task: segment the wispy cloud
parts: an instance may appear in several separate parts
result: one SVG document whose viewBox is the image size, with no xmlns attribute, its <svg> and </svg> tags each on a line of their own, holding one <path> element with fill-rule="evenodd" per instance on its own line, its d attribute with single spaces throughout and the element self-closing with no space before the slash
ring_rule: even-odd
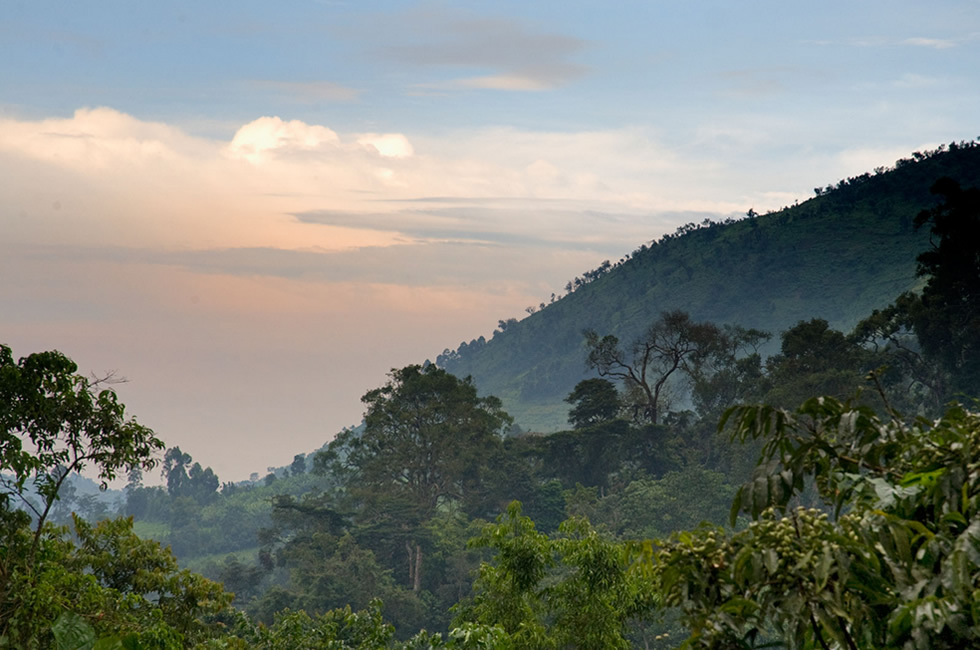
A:
<svg viewBox="0 0 980 650">
<path fill-rule="evenodd" d="M 955 47 L 958 45 L 957 41 L 950 39 L 945 39 L 922 37 L 914 37 L 903 40 L 901 44 L 921 47 L 925 47 L 935 49 L 947 49 Z"/>
<path fill-rule="evenodd" d="M 306 82 L 263 80 L 253 80 L 248 84 L 261 91 L 267 91 L 299 103 L 310 104 L 354 101 L 360 96 L 362 90 L 327 81 L 310 81 Z"/>
<path fill-rule="evenodd" d="M 940 78 L 911 73 L 907 73 L 902 76 L 892 84 L 900 88 L 905 88 L 912 89 L 932 87 L 942 83 Z"/>
<path fill-rule="evenodd" d="M 951 49 L 980 37 L 980 33 L 972 33 L 964 36 L 943 38 L 919 36 L 898 39 L 881 36 L 868 36 L 851 39 L 847 44 L 858 47 L 867 47 L 871 48 L 904 46 L 935 49 L 940 50 Z M 825 45 L 836 45 L 831 40 L 819 43 Z"/>
<path fill-rule="evenodd" d="M 381 213 L 355 213 L 331 210 L 314 210 L 292 214 L 301 223 L 365 229 L 399 233 L 412 243 L 427 243 L 501 246 L 528 248 L 558 248 L 566 250 L 603 250 L 610 255 L 624 252 L 624 247 L 644 240 L 647 236 L 646 224 L 660 220 L 665 224 L 674 222 L 677 216 L 647 215 L 642 221 L 645 227 L 637 227 L 638 215 L 548 206 L 550 202 L 521 201 L 508 206 L 467 205 L 464 199 L 454 199 L 456 205 L 415 209 Z"/>
<path fill-rule="evenodd" d="M 728 70 L 720 73 L 719 77 L 727 84 L 726 93 L 734 97 L 766 97 L 786 92 L 790 81 L 802 78 L 802 70 L 788 66 L 770 66 L 751 69 Z"/>
<path fill-rule="evenodd" d="M 805 39 L 801 43 L 822 47 L 837 47 L 844 46 L 866 48 L 889 48 L 906 46 L 930 48 L 940 50 L 957 47 L 967 41 L 976 39 L 980 33 L 975 33 L 960 37 L 941 38 L 920 36 L 904 38 L 898 38 L 881 35 L 867 35 L 854 37 L 842 40 L 822 39 Z"/>
<path fill-rule="evenodd" d="M 450 78 L 421 81 L 414 86 L 424 89 L 474 88 L 514 91 L 539 91 L 564 86 L 588 73 L 588 67 L 573 60 L 574 56 L 587 48 L 587 41 L 576 37 L 543 31 L 513 19 L 478 17 L 450 8 L 431 8 L 412 11 L 397 15 L 380 16 L 372 20 L 370 33 L 375 40 L 383 37 L 383 43 L 375 46 L 374 51 L 383 58 L 400 64 L 455 73 Z"/>
</svg>

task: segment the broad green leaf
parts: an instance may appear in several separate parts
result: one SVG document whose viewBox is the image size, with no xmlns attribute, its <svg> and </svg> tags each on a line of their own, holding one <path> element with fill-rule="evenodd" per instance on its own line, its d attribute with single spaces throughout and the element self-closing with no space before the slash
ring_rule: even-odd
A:
<svg viewBox="0 0 980 650">
<path fill-rule="evenodd" d="M 96 634 L 93 628 L 80 616 L 72 612 L 64 611 L 55 622 L 51 630 L 55 640 L 54 650 L 91 650 L 96 640 Z"/>
</svg>

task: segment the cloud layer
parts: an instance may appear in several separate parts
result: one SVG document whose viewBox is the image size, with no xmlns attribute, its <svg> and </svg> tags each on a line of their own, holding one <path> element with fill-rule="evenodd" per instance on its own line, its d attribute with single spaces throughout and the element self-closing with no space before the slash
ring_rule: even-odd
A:
<svg viewBox="0 0 980 650">
<path fill-rule="evenodd" d="M 494 128 L 452 134 L 441 139 L 397 133 L 339 133 L 327 126 L 265 116 L 242 125 L 228 142 L 193 136 L 172 125 L 144 121 L 108 108 L 77 110 L 72 117 L 32 121 L 0 119 L 0 150 L 4 172 L 22 181 L 7 188 L 3 201 L 23 216 L 12 232 L 25 239 L 157 248 L 219 249 L 253 247 L 331 251 L 429 241 L 522 242 L 578 248 L 582 241 L 626 248 L 659 234 L 658 213 L 691 211 L 727 213 L 740 208 L 717 191 L 688 198 L 677 182 L 695 166 L 663 149 L 649 133 L 632 129 L 605 132 L 543 133 Z M 623 227 L 595 232 L 602 219 L 616 221 Z"/>
</svg>

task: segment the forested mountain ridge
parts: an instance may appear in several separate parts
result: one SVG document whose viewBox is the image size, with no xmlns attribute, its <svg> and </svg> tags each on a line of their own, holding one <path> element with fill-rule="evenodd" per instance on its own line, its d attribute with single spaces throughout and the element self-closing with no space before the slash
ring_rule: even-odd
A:
<svg viewBox="0 0 980 650">
<path fill-rule="evenodd" d="M 513 422 L 496 397 L 479 395 L 476 384 L 429 363 L 393 370 L 385 384 L 364 394 L 364 423 L 258 481 L 221 484 L 215 473 L 128 416 L 113 391 L 77 373 L 77 364 L 55 350 L 18 357 L 0 343 L 0 602 L 0 648 L 195 648 L 506 649 L 724 647 L 978 647 L 980 611 L 971 605 L 980 586 L 980 415 L 949 400 L 976 405 L 980 380 L 980 190 L 943 177 L 929 190 L 942 199 L 907 222 L 867 231 L 868 219 L 836 224 L 844 239 L 810 237 L 827 265 L 852 260 L 840 251 L 864 248 L 874 260 L 917 225 L 930 233 L 916 257 L 920 291 L 900 293 L 886 309 L 863 315 L 851 335 L 831 328 L 823 316 L 800 322 L 779 333 L 779 350 L 764 361 L 757 348 L 768 336 L 754 329 L 695 321 L 681 308 L 655 315 L 634 346 L 590 329 L 581 350 L 601 377 L 578 383 L 569 398 L 572 428 L 549 435 L 503 435 Z M 686 227 L 634 256 L 664 276 L 684 262 L 689 289 L 703 266 L 759 270 L 758 286 L 809 281 L 817 271 L 812 254 L 795 247 L 785 223 L 770 215 L 754 221 Z M 129 479 L 115 520 L 74 493 L 68 476 L 89 466 L 103 483 L 123 473 Z M 591 296 L 591 308 L 619 314 L 626 333 L 630 311 L 605 302 L 627 261 L 589 272 L 558 306 Z M 759 240 L 742 265 L 705 256 L 743 238 Z M 671 377 L 682 376 L 691 409 L 660 391 Z M 856 263 L 849 277 L 857 284 L 881 276 Z M 144 472 L 160 469 L 167 486 L 143 486 Z M 823 198 L 872 182 L 870 174 L 844 183 Z M 830 229 L 818 210 L 793 214 Z M 916 157 L 949 159 L 945 149 Z M 724 305 L 725 294 L 698 300 Z M 500 341 L 519 331 L 506 323 Z"/>
<path fill-rule="evenodd" d="M 519 321 L 503 322 L 490 341 L 476 340 L 440 355 L 435 363 L 459 376 L 471 375 L 483 394 L 496 395 L 524 430 L 553 431 L 566 427 L 567 406 L 562 400 L 586 374 L 583 330 L 592 329 L 629 342 L 665 310 L 682 309 L 696 319 L 765 330 L 776 334 L 798 322 L 818 316 L 844 331 L 875 309 L 888 305 L 896 295 L 917 285 L 915 257 L 929 244 L 928 230 L 914 228 L 915 215 L 939 202 L 929 189 L 940 177 L 950 177 L 965 187 L 980 185 L 980 146 L 975 142 L 955 143 L 899 160 L 892 168 L 882 168 L 816 190 L 814 199 L 760 216 L 751 211 L 747 219 L 687 226 L 639 249 L 613 266 L 606 264 L 569 284 L 570 292 Z"/>
</svg>

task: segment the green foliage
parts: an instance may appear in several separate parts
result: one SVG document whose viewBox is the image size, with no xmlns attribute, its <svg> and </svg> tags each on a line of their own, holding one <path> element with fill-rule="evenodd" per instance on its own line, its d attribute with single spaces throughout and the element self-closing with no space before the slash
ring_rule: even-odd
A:
<svg viewBox="0 0 980 650">
<path fill-rule="evenodd" d="M 261 625 L 248 640 L 250 647 L 266 650 L 292 650 L 296 648 L 335 648 L 339 650 L 375 650 L 388 647 L 394 635 L 394 627 L 383 622 L 380 601 L 373 601 L 367 611 L 355 612 L 349 607 L 329 611 L 317 616 L 312 617 L 304 611 L 295 612 L 287 610 L 278 613 L 274 624 L 267 628 Z"/>
<path fill-rule="evenodd" d="M 385 386 L 368 392 L 361 399 L 367 406 L 363 435 L 349 438 L 346 464 L 356 472 L 360 486 L 396 497 L 405 497 L 417 510 L 421 520 L 429 519 L 440 504 L 465 498 L 467 483 L 478 476 L 481 463 L 499 442 L 499 436 L 511 420 L 494 397 L 479 397 L 471 380 L 462 380 L 430 364 L 426 367 L 410 366 L 391 372 L 391 379 Z"/>
<path fill-rule="evenodd" d="M 283 610 L 277 613 L 271 626 L 253 625 L 246 619 L 239 619 L 234 629 L 227 636 L 209 641 L 197 647 L 210 650 L 291 650 L 299 648 L 341 650 L 517 650 L 509 636 L 498 626 L 465 623 L 451 630 L 445 639 L 440 633 L 431 634 L 424 630 L 403 641 L 396 640 L 394 627 L 385 621 L 382 612 L 383 606 L 380 600 L 373 600 L 367 608 L 355 611 L 348 606 L 313 615 L 303 611 Z"/>
<path fill-rule="evenodd" d="M 749 647 L 774 639 L 792 648 L 865 647 L 954 648 L 975 646 L 980 640 L 980 611 L 973 596 L 980 587 L 980 415 L 955 406 L 936 422 L 921 420 L 909 425 L 895 416 L 884 421 L 868 409 L 824 397 L 811 399 L 792 412 L 765 406 L 735 408 L 723 422 L 737 439 L 764 439 L 761 460 L 755 476 L 740 492 L 734 504 L 755 518 L 745 530 L 732 534 L 713 528 L 674 535 L 658 552 L 654 563 L 657 587 L 671 605 L 679 606 L 692 634 L 687 643 L 691 647 Z M 843 514 L 834 520 L 823 510 L 787 507 L 813 481 L 824 504 Z"/>
<path fill-rule="evenodd" d="M 572 392 L 565 398 L 565 402 L 573 405 L 569 413 L 568 421 L 576 429 L 582 428 L 609 421 L 617 417 L 622 407 L 619 396 L 614 384 L 606 379 L 596 378 L 582 380 L 577 384 Z"/>
<path fill-rule="evenodd" d="M 668 472 L 658 479 L 643 477 L 631 481 L 622 488 L 596 501 L 589 518 L 595 525 L 602 525 L 618 538 L 632 540 L 663 538 L 676 531 L 694 529 L 703 522 L 721 524 L 727 521 L 731 501 L 736 490 L 721 473 L 697 467 L 690 467 L 682 470 Z"/>
<path fill-rule="evenodd" d="M 674 437 L 668 427 L 661 425 L 631 426 L 629 422 L 620 419 L 587 428 L 561 432 L 545 436 L 527 436 L 506 441 L 505 448 L 511 458 L 516 458 L 532 468 L 532 480 L 542 482 L 555 479 L 568 489 L 578 484 L 610 488 L 616 479 L 632 472 L 643 472 L 656 477 L 679 467 L 680 459 L 677 451 L 681 442 Z M 529 507 L 536 511 L 539 506 L 539 487 L 524 492 L 531 500 Z M 512 489 L 511 496 L 522 496 Z"/>
<path fill-rule="evenodd" d="M 290 473 L 294 476 L 298 476 L 307 472 L 307 466 L 305 454 L 296 454 L 290 466 Z"/>
<path fill-rule="evenodd" d="M 765 397 L 767 403 L 789 407 L 800 403 L 814 395 L 826 395 L 841 399 L 849 398 L 862 383 L 867 372 L 873 369 L 873 358 L 852 338 L 839 331 L 832 329 L 826 320 L 818 318 L 798 323 L 781 334 L 781 352 L 769 358 L 766 363 L 766 381 L 771 387 Z"/>
<path fill-rule="evenodd" d="M 694 322 L 686 312 L 676 310 L 662 313 L 628 349 L 621 348 L 618 339 L 612 335 L 601 337 L 593 330 L 586 330 L 587 365 L 604 377 L 614 377 L 622 382 L 627 410 L 632 410 L 633 420 L 658 424 L 670 410 L 672 398 L 681 387 L 690 388 L 690 398 L 702 413 L 712 413 L 757 390 L 755 386 L 761 378 L 761 358 L 756 349 L 770 336 L 764 332 L 736 327 L 721 328 L 710 322 Z"/>
<path fill-rule="evenodd" d="M 196 462 L 191 465 L 192 459 L 191 455 L 181 451 L 178 446 L 165 451 L 162 474 L 166 481 L 168 493 L 173 497 L 188 497 L 200 504 L 206 504 L 214 499 L 219 486 L 219 480 L 210 467 L 204 468 Z"/>
<path fill-rule="evenodd" d="M 735 325 L 724 325 L 716 339 L 710 352 L 696 364 L 691 364 L 687 369 L 690 382 L 692 404 L 701 418 L 715 421 L 724 409 L 736 403 L 750 401 L 760 398 L 764 383 L 764 372 L 760 348 L 770 340 L 772 334 L 756 329 L 748 329 Z"/>
<path fill-rule="evenodd" d="M 922 290 L 918 308 L 911 311 L 913 324 L 919 341 L 925 353 L 936 359 L 949 374 L 955 391 L 961 391 L 971 396 L 980 395 L 980 285 L 980 187 L 962 189 L 954 179 L 942 178 L 932 188 L 932 193 L 944 196 L 944 201 L 940 206 L 921 212 L 916 219 L 916 226 L 931 223 L 932 247 L 918 256 L 918 274 L 929 278 Z"/>
<path fill-rule="evenodd" d="M 97 384 L 77 374 L 76 364 L 59 352 L 38 352 L 15 362 L 9 347 L 0 345 L 0 466 L 5 472 L 0 479 L 0 602 L 0 645 L 31 647 L 50 637 L 52 625 L 64 609 L 80 604 L 94 611 L 108 607 L 113 598 L 88 574 L 73 571 L 74 547 L 64 539 L 65 531 L 45 523 L 69 474 L 93 466 L 103 486 L 120 472 L 154 467 L 153 453 L 165 446 L 150 430 L 125 417 L 125 408 L 108 388 L 96 393 Z M 79 629 L 66 622 L 61 630 L 67 643 Z M 33 516 L 33 522 L 25 511 L 14 509 L 23 505 Z M 27 487 L 41 500 L 35 503 Z"/>
<path fill-rule="evenodd" d="M 383 387 L 367 392 L 361 399 L 367 406 L 363 431 L 346 431 L 331 443 L 327 454 L 333 461 L 332 468 L 338 476 L 349 478 L 346 495 L 350 496 L 362 514 L 355 523 L 362 529 L 359 538 L 388 562 L 407 550 L 407 562 L 397 564 L 408 569 L 405 580 L 415 594 L 421 593 L 424 581 L 424 558 L 431 546 L 425 527 L 440 510 L 460 507 L 473 511 L 486 507 L 485 479 L 494 456 L 501 450 L 501 435 L 511 421 L 495 397 L 479 397 L 471 379 L 462 380 L 437 367 L 414 365 L 390 372 L 390 381 Z"/>
<path fill-rule="evenodd" d="M 138 614 L 144 621 L 156 616 L 187 638 L 206 636 L 210 633 L 209 620 L 225 611 L 233 597 L 218 584 L 186 570 L 180 570 L 170 550 L 151 540 L 142 540 L 132 533 L 132 519 L 103 520 L 94 526 L 76 517 L 75 526 L 77 545 L 69 565 L 95 577 L 100 585 L 126 600 L 129 615 Z"/>
<path fill-rule="evenodd" d="M 285 607 L 303 609 L 312 614 L 350 605 L 356 609 L 366 608 L 374 598 L 382 598 L 387 603 L 386 615 L 402 627 L 417 626 L 419 601 L 396 584 L 391 571 L 380 563 L 372 550 L 359 544 L 348 530 L 349 521 L 334 508 L 334 498 L 328 494 L 307 494 L 300 500 L 282 494 L 274 499 L 273 519 L 274 527 L 263 532 L 264 549 L 262 557 L 267 558 L 267 571 L 274 565 L 288 571 L 288 581 L 281 587 L 274 587 L 246 605 L 248 609 L 260 621 L 271 623 L 275 612 Z M 260 566 L 249 569 L 255 578 L 264 575 Z"/>
<path fill-rule="evenodd" d="M 627 349 L 620 348 L 618 339 L 612 335 L 601 337 L 593 330 L 586 331 L 587 365 L 603 376 L 615 377 L 621 381 L 633 412 L 633 419 L 657 424 L 662 415 L 669 407 L 669 382 L 675 373 L 691 375 L 720 347 L 721 331 L 712 323 L 695 323 L 686 312 L 678 311 L 664 312 Z"/>
<path fill-rule="evenodd" d="M 825 513 L 800 508 L 783 517 L 775 517 L 768 509 L 745 530 L 730 536 L 720 529 L 706 528 L 674 535 L 655 555 L 656 584 L 670 605 L 679 607 L 691 635 L 685 644 L 691 647 L 757 647 L 769 642 L 794 648 L 833 647 L 855 647 L 853 622 L 881 616 L 862 597 L 879 585 L 873 572 L 873 558 L 847 534 L 846 522 L 830 524 Z M 857 638 L 860 647 L 887 647 L 877 639 Z"/>
<path fill-rule="evenodd" d="M 518 648 L 630 648 L 626 636 L 628 624 L 634 618 L 648 616 L 657 601 L 651 590 L 644 549 L 611 541 L 601 536 L 584 520 L 569 520 L 562 525 L 555 539 L 537 531 L 529 518 L 522 516 L 520 504 L 516 502 L 471 543 L 493 549 L 496 553 L 493 561 L 481 565 L 473 600 L 461 609 L 457 621 L 500 626 Z"/>
<path fill-rule="evenodd" d="M 132 531 L 131 519 L 105 520 L 94 526 L 76 517 L 73 543 L 65 530 L 46 526 L 33 565 L 26 562 L 31 536 L 26 526 L 4 532 L 0 552 L 0 592 L 4 597 L 0 614 L 0 647 L 35 648 L 52 642 L 67 647 L 94 647 L 86 644 L 95 638 L 94 648 L 115 647 L 113 643 L 129 643 L 121 647 L 180 648 L 220 634 L 220 618 L 227 614 L 231 597 L 220 586 L 186 570 L 179 570 L 171 553 L 154 541 L 140 540 Z"/>
<path fill-rule="evenodd" d="M 920 296 L 911 292 L 903 292 L 886 308 L 877 310 L 857 324 L 851 337 L 867 350 L 872 351 L 871 360 L 878 368 L 876 376 L 887 393 L 891 405 L 902 410 L 932 414 L 940 413 L 949 396 L 949 374 L 934 360 L 924 355 L 914 332 L 913 314 L 921 308 Z"/>
<path fill-rule="evenodd" d="M 93 465 L 103 486 L 122 472 L 155 466 L 153 454 L 164 446 L 151 430 L 125 417 L 125 409 L 111 389 L 95 392 L 97 385 L 76 373 L 77 365 L 63 354 L 53 351 L 32 354 L 15 362 L 10 348 L 0 344 L 0 465 L 6 473 L 0 477 L 0 518 L 8 518 L 11 507 L 24 506 L 35 516 L 35 537 L 29 554 L 32 558 L 40 542 L 41 531 L 62 486 L 69 474 Z M 33 503 L 26 491 L 28 480 L 41 500 L 40 504 Z"/>
<path fill-rule="evenodd" d="M 115 635 L 105 636 L 98 638 L 93 627 L 86 622 L 84 618 L 75 613 L 66 611 L 55 622 L 51 629 L 53 638 L 52 650 L 139 650 L 144 647 L 150 647 L 140 642 L 140 636 L 134 632 L 123 636 Z"/>
<path fill-rule="evenodd" d="M 466 619 L 499 625 L 514 638 L 520 647 L 540 647 L 546 638 L 545 627 L 542 621 L 543 605 L 540 599 L 539 584 L 555 562 L 548 537 L 536 530 L 533 521 L 521 515 L 520 503 L 514 502 L 495 525 L 488 525 L 483 534 L 471 543 L 491 548 L 497 551 L 496 564 L 481 564 L 474 601 L 462 616 Z"/>
<path fill-rule="evenodd" d="M 64 612 L 55 622 L 51 629 L 54 640 L 54 648 L 61 650 L 88 650 L 95 644 L 96 636 L 94 629 L 84 621 L 82 617 L 70 612 Z"/>
</svg>

